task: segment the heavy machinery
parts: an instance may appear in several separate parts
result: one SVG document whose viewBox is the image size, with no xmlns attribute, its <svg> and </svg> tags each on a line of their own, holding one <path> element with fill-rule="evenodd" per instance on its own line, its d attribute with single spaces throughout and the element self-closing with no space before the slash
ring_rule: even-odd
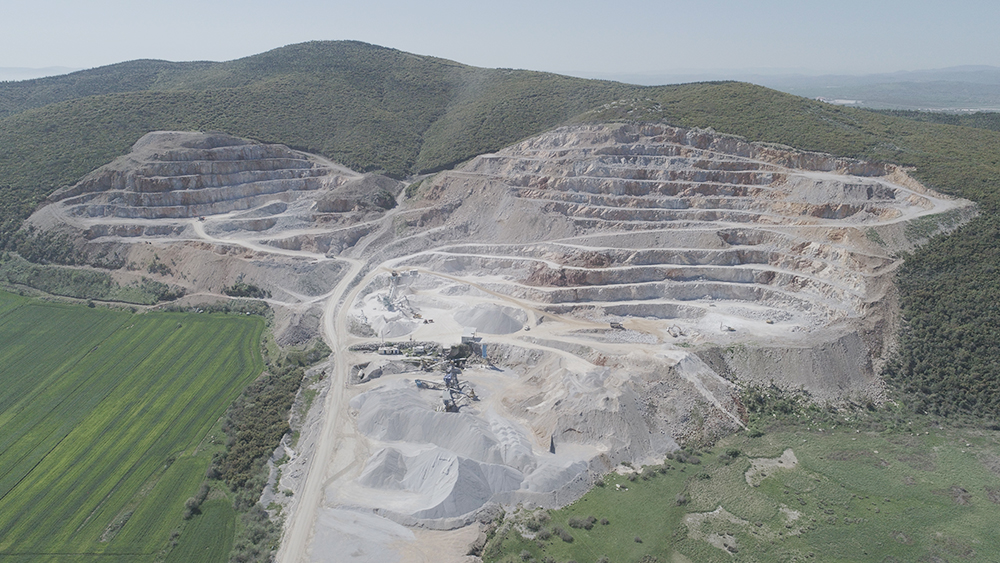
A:
<svg viewBox="0 0 1000 563">
<path fill-rule="evenodd" d="M 415 383 L 418 389 L 442 390 L 443 409 L 447 412 L 459 412 L 460 408 L 472 401 L 478 401 L 479 399 L 469 382 L 459 381 L 460 370 L 450 362 L 445 362 L 446 370 L 442 383 L 416 378 Z"/>
</svg>

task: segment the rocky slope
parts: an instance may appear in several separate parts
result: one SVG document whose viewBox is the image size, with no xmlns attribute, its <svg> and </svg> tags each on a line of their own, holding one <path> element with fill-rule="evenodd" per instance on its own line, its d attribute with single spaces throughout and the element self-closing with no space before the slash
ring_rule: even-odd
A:
<svg viewBox="0 0 1000 563">
<path fill-rule="evenodd" d="M 189 304 L 219 298 L 220 289 L 239 278 L 271 292 L 279 341 L 296 344 L 322 332 L 336 353 L 330 400 L 303 428 L 304 444 L 278 485 L 296 490 L 314 467 L 335 462 L 317 522 L 339 521 L 343 508 L 374 510 L 399 522 L 436 527 L 461 526 L 492 502 L 559 505 L 578 497 L 596 476 L 619 462 L 654 460 L 685 440 L 704 439 L 741 427 L 741 409 L 734 386 L 743 381 L 805 388 L 822 400 L 880 396 L 879 365 L 892 344 L 896 311 L 891 277 L 919 222 L 922 237 L 972 214 L 970 203 L 934 194 L 895 167 L 745 142 L 737 138 L 661 125 L 613 124 L 560 128 L 423 180 L 399 206 L 403 185 L 382 176 L 362 175 L 305 153 L 221 135 L 158 133 L 145 136 L 131 152 L 54 196 L 31 220 L 37 226 L 75 233 L 89 250 L 125 254 L 134 265 L 157 260 L 172 266 L 155 274 L 189 288 Z M 419 390 L 413 380 L 441 377 L 404 362 L 374 370 L 370 354 L 347 347 L 396 339 L 455 345 L 468 330 L 477 330 L 488 357 L 461 373 L 479 399 L 461 402 L 459 413 L 443 413 L 441 392 Z M 313 460 L 318 443 L 333 438 L 356 444 L 349 459 Z M 320 416 L 340 417 L 325 427 Z"/>
</svg>

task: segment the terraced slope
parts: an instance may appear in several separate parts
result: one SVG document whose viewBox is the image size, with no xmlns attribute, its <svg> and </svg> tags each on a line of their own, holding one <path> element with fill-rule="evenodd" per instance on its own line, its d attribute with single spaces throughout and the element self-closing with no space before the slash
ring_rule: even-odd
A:
<svg viewBox="0 0 1000 563">
<path fill-rule="evenodd" d="M 882 307 L 891 272 L 899 263 L 894 253 L 908 246 L 901 225 L 925 215 L 947 212 L 960 216 L 968 204 L 933 194 L 897 168 L 771 146 L 749 144 L 734 138 L 662 126 L 592 126 L 560 129 L 494 154 L 481 156 L 461 170 L 440 175 L 426 190 L 426 200 L 451 210 L 448 222 L 462 225 L 473 241 L 504 241 L 512 244 L 462 244 L 426 252 L 405 262 L 452 272 L 488 272 L 504 278 L 489 284 L 491 290 L 537 304 L 542 311 L 580 315 L 615 322 L 632 317 L 657 320 L 658 334 L 671 342 L 731 344 L 737 342 L 762 348 L 799 346 L 800 366 L 787 365 L 787 353 L 765 362 L 760 354 L 729 351 L 722 369 L 766 381 L 771 378 L 793 385 L 804 384 L 821 394 L 859 391 L 875 377 L 867 358 L 882 355 L 881 330 L 867 326 L 891 310 Z M 825 382 L 811 375 L 822 358 L 802 350 L 815 348 L 819 342 L 837 342 L 846 371 Z"/>
<path fill-rule="evenodd" d="M 579 497 L 594 477 L 619 462 L 655 459 L 687 439 L 717 436 L 744 423 L 733 385 L 746 380 L 806 388 L 820 398 L 880 396 L 878 364 L 886 354 L 896 313 L 891 277 L 916 223 L 921 237 L 957 224 L 973 213 L 969 203 L 930 192 L 900 169 L 664 125 L 602 124 L 559 128 L 425 180 L 394 208 L 402 183 L 355 173 L 301 152 L 210 135 L 151 134 L 127 156 L 58 195 L 31 219 L 37 225 L 85 234 L 91 251 L 125 253 L 131 263 L 171 264 L 155 275 L 188 287 L 188 304 L 220 297 L 221 289 L 239 280 L 270 292 L 279 340 L 296 343 L 321 331 L 335 352 L 326 402 L 303 431 L 302 445 L 278 485 L 298 493 L 275 501 L 288 504 L 287 561 L 353 541 L 386 556 L 409 531 L 373 516 L 374 540 L 347 524 L 360 508 L 402 523 L 444 528 L 464 525 L 493 502 L 560 505 Z M 462 400 L 457 413 L 441 412 L 442 395 L 415 387 L 413 379 L 438 378 L 404 362 L 380 359 L 350 346 L 396 339 L 455 345 L 470 328 L 488 345 L 486 361 L 467 366 L 461 379 L 475 388 L 477 400 Z"/>
</svg>

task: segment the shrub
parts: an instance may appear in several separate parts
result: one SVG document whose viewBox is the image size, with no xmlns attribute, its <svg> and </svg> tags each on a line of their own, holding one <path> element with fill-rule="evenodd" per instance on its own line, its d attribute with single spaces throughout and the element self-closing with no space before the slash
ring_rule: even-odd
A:
<svg viewBox="0 0 1000 563">
<path fill-rule="evenodd" d="M 574 541 L 573 537 L 568 531 L 561 527 L 556 526 L 553 531 L 563 542 L 570 543 Z"/>
<path fill-rule="evenodd" d="M 536 538 L 540 540 L 546 541 L 550 539 L 552 535 L 551 531 L 547 528 L 542 527 L 536 534 Z"/>
<path fill-rule="evenodd" d="M 577 517 L 571 517 L 568 522 L 570 527 L 577 529 L 584 529 L 588 530 L 592 529 L 597 520 L 594 516 L 588 516 L 587 518 Z"/>
<path fill-rule="evenodd" d="M 183 513 L 183 519 L 188 520 L 195 514 L 200 513 L 199 509 L 200 503 L 198 499 L 194 497 L 189 497 L 185 502 L 185 507 Z"/>
<path fill-rule="evenodd" d="M 689 500 L 688 500 L 687 496 L 682 493 L 680 493 L 676 495 L 675 500 L 677 506 L 681 506 L 687 504 Z"/>
</svg>

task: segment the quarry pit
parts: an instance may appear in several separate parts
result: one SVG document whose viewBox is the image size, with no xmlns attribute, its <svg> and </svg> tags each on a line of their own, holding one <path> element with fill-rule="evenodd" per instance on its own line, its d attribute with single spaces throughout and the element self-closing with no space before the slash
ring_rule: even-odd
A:
<svg viewBox="0 0 1000 563">
<path fill-rule="evenodd" d="M 687 440 L 708 441 L 743 427 L 737 387 L 751 383 L 805 389 L 820 401 L 881 398 L 880 366 L 891 349 L 898 316 L 892 277 L 904 252 L 931 234 L 957 226 L 974 212 L 971 204 L 925 189 L 902 169 L 658 124 L 600 124 L 560 128 L 410 184 L 371 174 L 359 174 L 315 155 L 217 134 L 162 132 L 145 135 L 130 152 L 52 197 L 30 220 L 35 226 L 80 237 L 92 255 L 115 255 L 137 265 L 155 261 L 172 266 L 150 277 L 186 288 L 190 305 L 220 299 L 221 289 L 239 279 L 269 291 L 276 339 L 294 346 L 321 335 L 335 353 L 324 365 L 316 405 L 301 422 L 299 443 L 282 447 L 291 459 L 267 493 L 285 506 L 286 528 L 279 557 L 283 561 L 461 560 L 480 521 L 511 505 L 559 507 L 580 497 L 598 477 L 621 463 L 655 462 Z M 127 269 L 115 274 L 123 283 L 138 275 Z"/>
</svg>

